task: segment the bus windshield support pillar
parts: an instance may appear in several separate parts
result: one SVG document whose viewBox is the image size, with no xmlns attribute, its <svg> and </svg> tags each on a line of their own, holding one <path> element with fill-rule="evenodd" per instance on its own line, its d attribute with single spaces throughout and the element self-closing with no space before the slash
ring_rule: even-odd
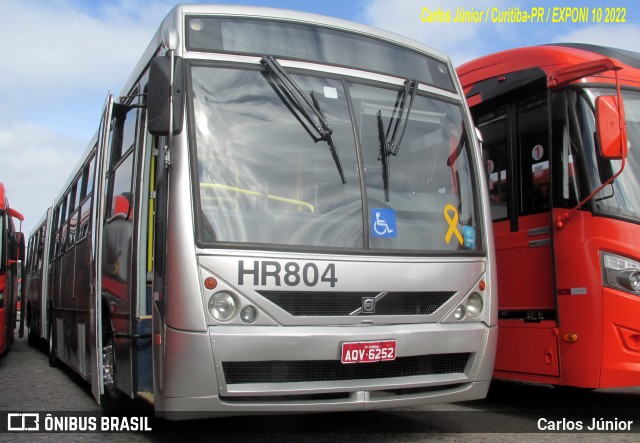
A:
<svg viewBox="0 0 640 443">
<path fill-rule="evenodd" d="M 622 162 L 619 171 L 611 177 L 573 208 L 560 216 L 556 221 L 556 228 L 562 229 L 573 213 L 581 208 L 603 189 L 614 182 L 624 170 L 626 163 L 627 141 L 623 102 L 620 87 L 618 72 L 623 67 L 616 60 L 608 58 L 560 69 L 548 75 L 547 87 L 554 88 L 566 85 L 575 80 L 609 70 L 614 70 L 616 86 L 616 97 L 601 96 L 596 99 L 596 109 L 597 131 L 601 157 L 608 159 L 620 159 Z M 614 104 L 607 103 L 607 99 L 615 100 Z"/>
</svg>

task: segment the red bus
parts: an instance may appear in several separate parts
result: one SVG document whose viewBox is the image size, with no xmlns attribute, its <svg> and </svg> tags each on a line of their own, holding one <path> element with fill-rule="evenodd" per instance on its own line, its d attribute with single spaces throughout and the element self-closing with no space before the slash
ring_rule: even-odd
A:
<svg viewBox="0 0 640 443">
<path fill-rule="evenodd" d="M 24 219 L 20 213 L 10 207 L 7 199 L 4 185 L 0 182 L 0 355 L 6 354 L 12 346 L 15 326 L 17 319 L 17 306 L 19 299 L 19 265 L 24 259 L 24 239 L 21 229 L 21 224 Z M 16 231 L 13 219 L 20 220 L 20 227 Z"/>
<path fill-rule="evenodd" d="M 475 123 L 483 137 L 483 153 L 489 189 L 497 261 L 499 302 L 499 335 L 494 377 L 584 388 L 598 388 L 640 385 L 640 191 L 640 53 L 584 44 L 555 44 L 509 50 L 476 59 L 457 68 Z"/>
</svg>

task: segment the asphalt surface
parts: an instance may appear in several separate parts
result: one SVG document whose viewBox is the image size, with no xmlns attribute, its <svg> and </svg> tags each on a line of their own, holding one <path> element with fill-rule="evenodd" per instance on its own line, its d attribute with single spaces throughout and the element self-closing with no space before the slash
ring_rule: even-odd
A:
<svg viewBox="0 0 640 443">
<path fill-rule="evenodd" d="M 93 417 L 99 429 L 101 419 L 110 420 L 92 398 L 89 385 L 67 368 L 50 368 L 44 351 L 27 347 L 26 339 L 16 339 L 13 349 L 0 360 L 0 441 L 197 441 L 243 441 L 252 442 L 275 441 L 350 442 L 477 441 L 492 442 L 563 441 L 598 442 L 605 441 L 640 442 L 640 388 L 588 391 L 555 389 L 551 386 L 494 381 L 486 400 L 385 411 L 326 414 L 238 417 L 171 422 L 154 418 L 151 408 L 141 402 L 130 414 L 137 417 L 146 417 L 152 432 L 91 432 L 61 433 L 7 432 L 9 413 L 38 412 L 41 426 L 48 412 L 66 412 L 67 416 Z M 561 432 L 574 430 L 580 422 L 584 430 L 595 421 L 601 424 L 600 417 L 619 428 L 629 421 L 631 432 L 611 432 L 607 434 L 586 432 Z M 547 429 L 539 433 L 538 424 Z"/>
</svg>

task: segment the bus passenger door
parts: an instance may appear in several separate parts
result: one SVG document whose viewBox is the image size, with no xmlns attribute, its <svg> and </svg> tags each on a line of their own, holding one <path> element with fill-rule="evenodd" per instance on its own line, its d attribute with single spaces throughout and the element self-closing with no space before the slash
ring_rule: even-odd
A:
<svg viewBox="0 0 640 443">
<path fill-rule="evenodd" d="M 135 183 L 137 118 L 140 108 L 129 108 L 119 105 L 114 112 L 111 124 L 110 144 L 106 175 L 107 181 L 105 188 L 105 215 L 103 227 L 102 273 L 102 314 L 101 318 L 105 343 L 103 343 L 106 372 L 105 386 L 111 390 L 116 389 L 132 397 L 134 388 L 133 373 L 132 342 L 135 329 L 133 311 L 135 297 L 132 297 L 137 280 L 136 253 L 133 240 L 135 229 L 134 223 L 136 214 Z"/>
<path fill-rule="evenodd" d="M 556 333 L 554 283 L 549 186 L 549 158 L 546 95 L 530 97 L 495 107 L 485 105 L 479 110 L 474 111 L 474 118 L 483 135 L 486 164 L 498 270 L 499 316 L 499 335 L 495 369 L 497 377 L 522 378 L 518 374 L 559 377 L 558 350 Z"/>
<path fill-rule="evenodd" d="M 90 306 L 93 312 L 90 318 L 91 344 L 90 348 L 91 366 L 90 370 L 92 393 L 99 404 L 104 391 L 103 353 L 102 304 L 102 237 L 105 203 L 104 189 L 105 185 L 105 170 L 104 166 L 109 137 L 109 132 L 113 106 L 113 96 L 109 94 L 104 105 L 99 130 L 96 151 L 94 194 L 91 221 L 91 249 Z"/>
</svg>

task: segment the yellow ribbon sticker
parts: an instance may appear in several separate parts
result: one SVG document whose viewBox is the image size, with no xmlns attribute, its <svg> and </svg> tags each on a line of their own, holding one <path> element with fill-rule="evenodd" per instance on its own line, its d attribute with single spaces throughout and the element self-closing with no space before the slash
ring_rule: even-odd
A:
<svg viewBox="0 0 640 443">
<path fill-rule="evenodd" d="M 449 204 L 450 205 L 445 206 L 443 213 L 446 220 L 449 225 L 449 228 L 445 237 L 446 244 L 449 244 L 453 235 L 455 235 L 461 245 L 464 243 L 464 239 L 458 229 L 457 226 L 459 219 L 459 215 L 457 209 L 453 205 Z"/>
</svg>

